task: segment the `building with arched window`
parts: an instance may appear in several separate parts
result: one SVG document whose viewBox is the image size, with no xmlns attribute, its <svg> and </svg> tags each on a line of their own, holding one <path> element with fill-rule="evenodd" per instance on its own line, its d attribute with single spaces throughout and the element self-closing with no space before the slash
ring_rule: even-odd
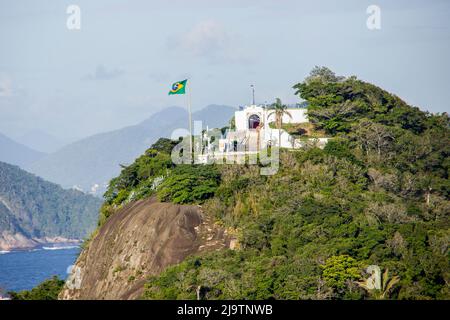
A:
<svg viewBox="0 0 450 320">
<path fill-rule="evenodd" d="M 261 122 L 260 116 L 257 114 L 253 114 L 249 116 L 248 121 L 248 129 L 256 129 L 260 126 Z"/>
<path fill-rule="evenodd" d="M 295 139 L 289 133 L 282 129 L 280 131 L 274 127 L 275 117 L 271 110 L 261 105 L 246 106 L 235 112 L 234 121 L 235 119 L 235 129 L 226 134 L 225 138 L 220 140 L 219 150 L 223 152 L 236 151 L 257 151 L 269 145 L 274 145 L 286 148 L 295 148 Z M 287 108 L 288 114 L 284 115 L 282 120 L 283 124 L 306 123 L 308 120 L 305 108 Z"/>
<path fill-rule="evenodd" d="M 234 114 L 234 125 L 224 133 L 218 129 L 206 130 L 201 138 L 206 142 L 202 152 L 197 158 L 198 163 L 208 163 L 212 159 L 223 159 L 222 157 L 227 155 L 236 156 L 243 156 L 251 154 L 255 154 L 269 146 L 278 146 L 284 148 L 298 149 L 311 142 L 320 147 L 324 147 L 329 138 L 326 137 L 309 138 L 307 137 L 302 139 L 296 138 L 283 129 L 276 128 L 275 122 L 276 118 L 273 111 L 265 106 L 251 105 L 242 107 Z M 306 112 L 306 108 L 302 107 L 294 107 L 287 109 L 282 119 L 282 126 L 300 124 L 296 127 L 302 128 L 301 123 L 309 123 Z"/>
</svg>

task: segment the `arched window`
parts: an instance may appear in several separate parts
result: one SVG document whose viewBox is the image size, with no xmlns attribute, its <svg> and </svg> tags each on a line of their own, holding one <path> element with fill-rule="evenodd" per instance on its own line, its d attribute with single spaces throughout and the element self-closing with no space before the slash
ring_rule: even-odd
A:
<svg viewBox="0 0 450 320">
<path fill-rule="evenodd" d="M 250 116 L 248 121 L 249 129 L 256 129 L 260 124 L 260 117 L 258 115 L 254 114 Z"/>
</svg>

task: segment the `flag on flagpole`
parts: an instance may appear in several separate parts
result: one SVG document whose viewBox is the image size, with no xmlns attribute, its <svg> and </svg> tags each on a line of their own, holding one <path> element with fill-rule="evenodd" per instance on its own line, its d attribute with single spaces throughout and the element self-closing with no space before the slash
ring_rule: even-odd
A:
<svg viewBox="0 0 450 320">
<path fill-rule="evenodd" d="M 176 82 L 173 84 L 171 89 L 168 94 L 170 95 L 179 94 L 185 94 L 186 88 L 187 79 L 185 80 Z"/>
<path fill-rule="evenodd" d="M 192 119 L 191 104 L 190 93 L 191 90 L 188 91 L 187 100 L 187 104 L 189 119 L 189 143 L 190 145 L 189 154 L 192 154 L 193 150 L 192 133 Z M 170 95 L 181 94 L 185 94 L 186 92 L 186 88 L 188 79 L 187 79 L 180 81 L 176 82 L 173 84 L 171 89 L 168 94 Z"/>
</svg>

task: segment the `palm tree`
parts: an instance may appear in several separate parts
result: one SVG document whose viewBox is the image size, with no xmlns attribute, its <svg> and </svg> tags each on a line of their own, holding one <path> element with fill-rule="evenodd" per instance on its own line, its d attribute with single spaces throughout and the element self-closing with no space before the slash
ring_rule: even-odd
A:
<svg viewBox="0 0 450 320">
<path fill-rule="evenodd" d="M 362 282 L 356 282 L 359 286 L 365 289 L 376 299 L 383 299 L 387 298 L 391 290 L 401 279 L 397 276 L 389 277 L 389 272 L 387 268 L 382 277 L 378 280 L 380 284 L 380 288 L 375 288 L 372 283 L 374 279 L 370 278 Z M 376 277 L 380 277 L 380 274 L 377 274 Z"/>
<path fill-rule="evenodd" d="M 263 128 L 263 123 L 260 123 L 256 129 L 257 131 L 257 144 L 256 151 L 259 151 L 260 149 L 260 133 L 262 126 Z"/>
<path fill-rule="evenodd" d="M 292 115 L 287 111 L 288 107 L 282 103 L 281 99 L 277 98 L 276 97 L 276 102 L 271 105 L 271 107 L 272 111 L 269 112 L 268 117 L 272 116 L 270 115 L 275 115 L 275 124 L 278 130 L 279 139 L 278 140 L 279 147 L 281 147 L 281 130 L 283 122 L 282 118 L 285 115 L 289 116 L 292 120 Z"/>
</svg>

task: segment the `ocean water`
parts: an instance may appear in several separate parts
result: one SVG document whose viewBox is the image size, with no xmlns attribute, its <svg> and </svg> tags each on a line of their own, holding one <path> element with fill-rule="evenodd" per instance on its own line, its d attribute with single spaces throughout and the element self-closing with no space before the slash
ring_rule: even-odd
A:
<svg viewBox="0 0 450 320">
<path fill-rule="evenodd" d="M 75 246 L 72 244 L 63 245 L 59 244 L 54 246 L 43 246 L 28 250 L 20 250 L 7 252 L 5 251 L 0 251 L 0 291 L 17 291 L 30 289 L 54 275 L 58 275 L 62 279 L 66 279 L 68 275 L 68 268 L 73 265 L 81 250 L 79 246 Z"/>
</svg>

